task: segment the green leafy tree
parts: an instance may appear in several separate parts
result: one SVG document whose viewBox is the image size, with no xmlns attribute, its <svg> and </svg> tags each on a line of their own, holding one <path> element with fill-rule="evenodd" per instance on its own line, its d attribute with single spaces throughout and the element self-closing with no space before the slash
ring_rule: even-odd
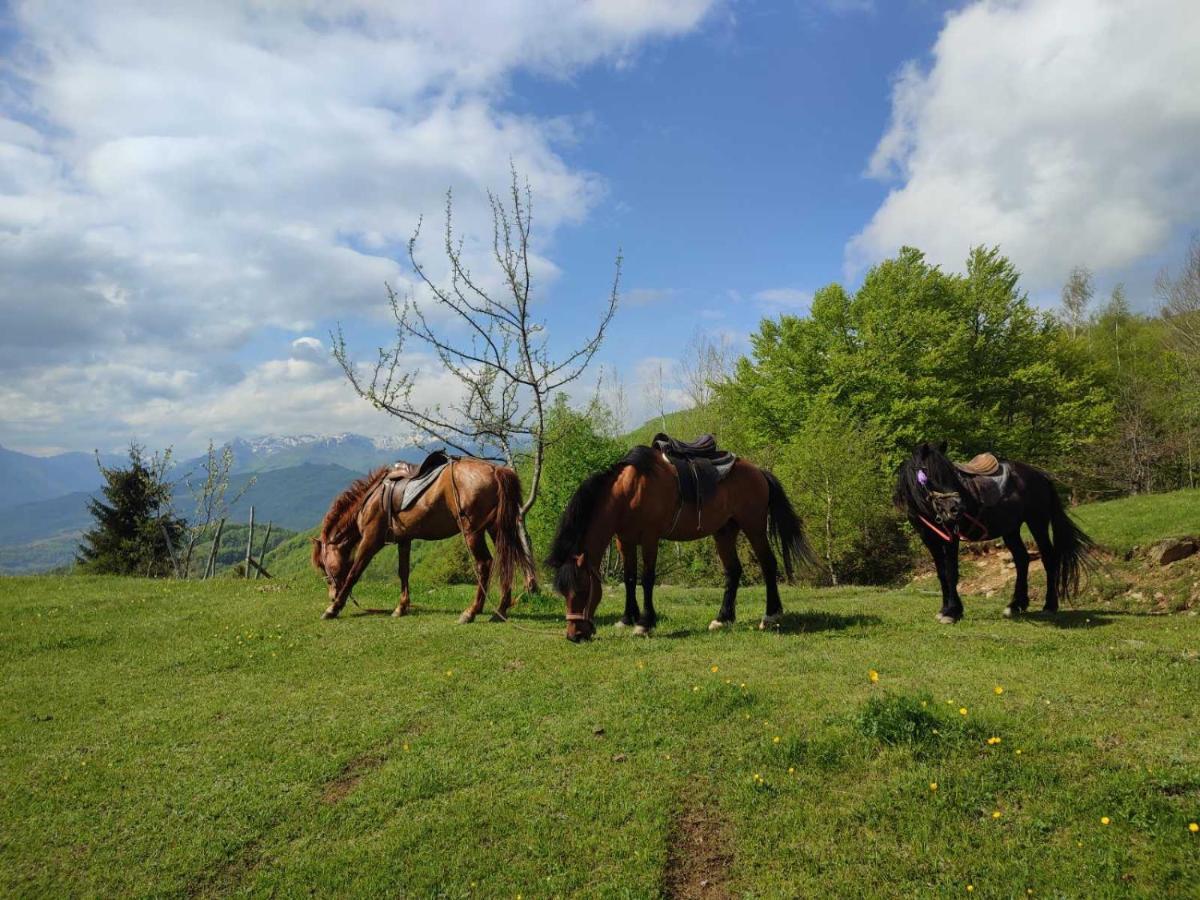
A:
<svg viewBox="0 0 1200 900">
<path fill-rule="evenodd" d="M 95 498 L 88 501 L 88 509 L 97 524 L 84 534 L 77 559 L 83 568 L 95 573 L 160 577 L 174 572 L 171 547 L 180 547 L 186 531 L 186 523 L 174 515 L 171 508 L 172 489 L 166 479 L 171 457 L 170 451 L 147 457 L 143 448 L 135 443 L 130 446 L 128 468 L 106 467 L 97 462 L 105 481 L 101 491 L 103 499 Z"/>
<path fill-rule="evenodd" d="M 782 449 L 776 469 L 802 515 L 827 583 L 884 583 L 895 579 L 911 562 L 910 546 L 903 522 L 891 503 L 893 476 L 880 465 L 885 456 L 885 441 L 868 427 L 857 424 L 843 412 L 830 406 L 814 409 L 790 442 Z"/>
<path fill-rule="evenodd" d="M 1060 322 L 1030 305 L 1014 266 L 995 249 L 977 248 L 970 253 L 964 275 L 948 274 L 927 263 L 920 251 L 905 247 L 897 257 L 874 266 L 854 295 L 835 284 L 816 292 L 809 316 L 765 320 L 752 338 L 753 354 L 740 362 L 732 382 L 716 386 L 718 401 L 736 414 L 730 420 L 750 446 L 783 446 L 804 426 L 814 408 L 835 407 L 882 438 L 885 468 L 894 468 L 918 441 L 944 437 L 959 455 L 987 449 L 1049 466 L 1086 444 L 1105 428 L 1110 408 L 1085 352 L 1071 344 Z"/>
</svg>

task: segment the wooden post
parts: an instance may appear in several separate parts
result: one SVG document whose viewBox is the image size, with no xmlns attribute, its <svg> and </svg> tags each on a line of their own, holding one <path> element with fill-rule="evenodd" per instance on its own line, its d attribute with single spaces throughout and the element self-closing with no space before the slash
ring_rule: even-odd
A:
<svg viewBox="0 0 1200 900">
<path fill-rule="evenodd" d="M 223 528 L 226 520 L 223 516 L 219 521 L 203 576 L 204 580 L 215 575 L 215 564 L 219 549 Z"/>
<path fill-rule="evenodd" d="M 254 530 L 254 508 L 252 504 L 250 508 L 249 529 L 245 558 L 245 579 L 251 578 L 251 566 L 253 542 Z"/>
<path fill-rule="evenodd" d="M 178 563 L 171 539 L 164 523 L 160 519 L 160 528 L 163 534 L 172 564 L 173 570 L 177 579 L 181 577 Z"/>
<path fill-rule="evenodd" d="M 265 556 L 267 552 L 268 544 L 273 525 L 273 521 L 269 521 L 258 559 L 259 564 L 255 572 L 255 579 L 257 579 L 263 570 L 261 565 L 265 564 Z"/>
</svg>

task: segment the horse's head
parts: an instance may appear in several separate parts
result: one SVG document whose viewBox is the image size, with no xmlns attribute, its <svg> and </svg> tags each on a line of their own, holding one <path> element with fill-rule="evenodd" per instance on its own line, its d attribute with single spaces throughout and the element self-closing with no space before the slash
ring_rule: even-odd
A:
<svg viewBox="0 0 1200 900">
<path fill-rule="evenodd" d="M 954 466 L 946 455 L 947 445 L 945 441 L 936 446 L 927 442 L 917 445 L 906 469 L 905 475 L 910 494 L 919 506 L 926 508 L 938 524 L 950 531 L 957 531 L 964 511 L 959 481 Z"/>
<path fill-rule="evenodd" d="M 348 539 L 327 539 L 323 536 L 312 538 L 313 549 L 312 554 L 312 561 L 315 568 L 322 573 L 328 586 L 328 592 L 330 603 L 334 600 L 342 579 L 349 568 L 354 542 Z"/>
<path fill-rule="evenodd" d="M 595 568 L 588 563 L 583 552 L 570 557 L 557 567 L 555 575 L 555 588 L 564 596 L 566 603 L 566 638 L 575 643 L 592 638 L 596 631 L 592 616 L 594 608 L 591 599 L 593 590 L 599 590 L 599 584 L 593 585 L 593 579 L 599 581 Z"/>
</svg>

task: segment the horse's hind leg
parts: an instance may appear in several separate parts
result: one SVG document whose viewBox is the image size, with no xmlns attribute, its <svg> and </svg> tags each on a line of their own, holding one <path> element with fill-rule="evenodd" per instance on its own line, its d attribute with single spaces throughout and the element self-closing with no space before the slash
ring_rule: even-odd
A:
<svg viewBox="0 0 1200 900">
<path fill-rule="evenodd" d="M 1013 598 L 1009 605 L 1004 608 L 1004 616 L 1011 617 L 1027 610 L 1029 602 L 1028 585 L 1029 553 L 1026 549 L 1018 526 L 1017 530 L 1003 536 L 1005 544 L 1011 554 L 1016 571 L 1016 581 Z"/>
<path fill-rule="evenodd" d="M 616 537 L 616 544 L 623 561 L 623 582 L 625 590 L 625 606 L 623 616 L 615 623 L 617 627 L 628 627 L 636 625 L 640 618 L 640 612 L 637 601 L 637 544 L 627 543 Z"/>
<path fill-rule="evenodd" d="M 766 611 L 760 623 L 760 630 L 778 626 L 783 619 L 783 610 L 778 587 L 778 566 L 766 532 L 765 526 L 761 531 L 746 531 L 747 537 L 761 568 L 766 586 Z"/>
<path fill-rule="evenodd" d="M 512 573 L 508 572 L 504 578 L 502 569 L 500 602 L 496 612 L 492 617 L 491 621 L 496 622 L 506 621 L 508 613 L 514 603 L 512 593 Z M 487 531 L 495 546 L 496 540 L 495 527 L 491 526 Z"/>
<path fill-rule="evenodd" d="M 656 573 L 656 564 L 658 549 L 658 544 L 657 540 L 646 541 L 642 546 L 643 569 L 642 580 L 644 599 L 644 608 L 633 633 L 640 635 L 648 634 L 657 625 L 657 614 L 653 605 L 653 592 Z"/>
<path fill-rule="evenodd" d="M 1058 597 L 1057 593 L 1059 560 L 1056 550 L 1051 542 L 1048 523 L 1044 521 L 1028 521 L 1028 525 L 1041 555 L 1046 577 L 1045 602 L 1043 609 L 1046 613 L 1054 613 L 1058 611 Z"/>
<path fill-rule="evenodd" d="M 725 588 L 721 606 L 717 616 L 709 625 L 709 630 L 717 630 L 734 623 L 736 619 L 736 597 L 743 569 L 737 553 L 737 536 L 739 532 L 738 526 L 731 522 L 714 534 L 714 539 L 718 555 L 724 571 L 725 581 Z"/>
<path fill-rule="evenodd" d="M 475 561 L 475 567 L 477 579 L 477 588 L 473 602 L 460 616 L 458 622 L 462 624 L 470 623 L 484 608 L 491 571 L 492 557 L 488 549 L 484 532 L 480 530 L 466 535 L 467 546 Z"/>
<path fill-rule="evenodd" d="M 392 614 L 395 618 L 406 615 L 410 607 L 409 575 L 410 571 L 411 541 L 400 541 L 398 545 L 397 573 L 401 583 L 401 597 L 400 602 Z"/>
</svg>

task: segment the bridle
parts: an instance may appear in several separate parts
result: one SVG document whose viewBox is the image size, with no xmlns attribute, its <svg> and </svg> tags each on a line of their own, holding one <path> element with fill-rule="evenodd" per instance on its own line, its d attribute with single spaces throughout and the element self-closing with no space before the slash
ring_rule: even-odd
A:
<svg viewBox="0 0 1200 900">
<path fill-rule="evenodd" d="M 917 517 L 928 529 L 947 543 L 953 543 L 956 539 L 963 537 L 969 541 L 981 541 L 989 539 L 987 527 L 977 518 L 969 513 L 962 504 L 962 499 L 960 491 L 936 491 L 929 487 L 927 474 L 923 468 L 918 469 L 917 481 L 925 491 L 931 502 L 931 506 L 936 509 L 935 500 L 956 499 L 960 505 L 960 515 L 978 527 L 981 536 L 963 535 L 957 524 L 953 527 L 953 535 L 933 523 L 921 513 L 917 512 Z"/>
<path fill-rule="evenodd" d="M 589 580 L 588 604 L 586 608 L 590 611 L 591 607 L 590 600 L 591 580 L 594 576 L 596 582 L 600 585 L 601 591 L 603 588 L 603 582 L 598 567 L 594 564 L 588 561 L 587 568 Z M 571 612 L 569 608 L 565 614 L 565 619 L 568 623 L 575 622 L 586 622 L 595 627 L 592 617 L 588 612 L 580 613 Z"/>
</svg>

